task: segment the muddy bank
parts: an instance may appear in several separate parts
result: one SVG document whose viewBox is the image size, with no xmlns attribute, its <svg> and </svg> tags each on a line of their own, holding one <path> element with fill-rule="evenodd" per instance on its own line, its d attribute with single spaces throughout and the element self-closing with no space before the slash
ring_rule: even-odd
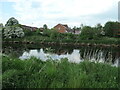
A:
<svg viewBox="0 0 120 90">
<path fill-rule="evenodd" d="M 3 41 L 3 43 L 9 44 L 7 43 L 20 44 L 41 44 L 52 45 L 56 45 L 69 46 L 92 46 L 105 47 L 120 47 L 120 44 L 116 45 L 117 44 L 97 44 L 93 43 L 95 44 L 91 43 L 65 43 L 51 42 L 40 42 L 26 41 L 8 41 L 10 42 Z"/>
</svg>

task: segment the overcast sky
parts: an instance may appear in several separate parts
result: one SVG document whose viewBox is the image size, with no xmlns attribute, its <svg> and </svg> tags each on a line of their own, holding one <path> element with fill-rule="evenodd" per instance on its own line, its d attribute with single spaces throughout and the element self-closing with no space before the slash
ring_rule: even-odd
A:
<svg viewBox="0 0 120 90">
<path fill-rule="evenodd" d="M 15 17 L 19 22 L 21 24 L 29 25 L 32 26 L 41 27 L 44 25 L 42 24 L 47 24 L 49 28 L 51 28 L 57 24 L 59 23 L 66 24 L 71 27 L 76 26 L 80 26 L 81 24 L 94 26 L 95 25 L 98 23 L 104 24 L 105 23 L 108 21 L 117 21 L 118 19 L 118 1 L 120 0 L 0 0 L 0 23 L 1 23 L 5 24 L 7 20 L 11 17 Z"/>
</svg>

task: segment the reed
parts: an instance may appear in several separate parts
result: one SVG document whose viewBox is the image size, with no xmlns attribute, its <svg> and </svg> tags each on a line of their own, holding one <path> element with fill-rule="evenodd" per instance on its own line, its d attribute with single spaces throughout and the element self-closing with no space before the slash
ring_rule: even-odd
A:
<svg viewBox="0 0 120 90">
<path fill-rule="evenodd" d="M 25 60 L 15 59 L 17 58 L 11 58 L 7 56 L 2 56 L 2 80 L 3 88 L 118 88 L 118 67 L 112 67 L 111 65 L 107 64 L 100 63 L 90 62 L 86 60 L 82 62 L 78 63 L 73 63 L 67 61 L 69 60 L 65 58 L 60 60 L 52 60 L 50 59 L 46 61 L 43 61 L 39 59 L 33 57 L 29 59 Z"/>
</svg>

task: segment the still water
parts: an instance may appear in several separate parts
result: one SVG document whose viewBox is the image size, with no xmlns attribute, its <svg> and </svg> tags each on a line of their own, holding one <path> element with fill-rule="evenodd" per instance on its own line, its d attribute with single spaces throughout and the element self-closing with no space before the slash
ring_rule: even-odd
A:
<svg viewBox="0 0 120 90">
<path fill-rule="evenodd" d="M 8 55 L 12 57 L 16 57 L 21 59 L 22 60 L 28 59 L 34 56 L 35 57 L 40 59 L 44 61 L 49 60 L 47 59 L 60 60 L 62 58 L 68 58 L 69 61 L 72 62 L 78 63 L 84 61 L 84 60 L 88 60 L 96 62 L 108 63 L 114 65 L 112 66 L 117 66 L 119 65 L 120 55 L 120 48 L 106 47 L 85 47 L 81 46 L 83 47 L 68 46 L 70 47 L 66 46 L 53 46 L 37 45 L 30 45 L 32 46 L 24 45 L 4 45 L 3 48 L 3 52 Z"/>
</svg>

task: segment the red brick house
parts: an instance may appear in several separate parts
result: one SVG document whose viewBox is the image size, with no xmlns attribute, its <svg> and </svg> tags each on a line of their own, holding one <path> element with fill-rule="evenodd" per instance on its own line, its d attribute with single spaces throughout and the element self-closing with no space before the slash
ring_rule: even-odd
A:
<svg viewBox="0 0 120 90">
<path fill-rule="evenodd" d="M 117 26 L 117 27 L 114 31 L 115 38 L 116 37 L 120 37 L 120 22 Z"/>
<path fill-rule="evenodd" d="M 64 24 L 66 25 L 62 24 L 56 24 L 58 25 L 54 26 L 54 30 L 55 28 L 58 32 L 63 33 L 67 33 L 69 29 L 68 25 Z"/>
<path fill-rule="evenodd" d="M 120 37 L 120 29 L 114 31 L 115 35 L 115 36 Z"/>
</svg>

